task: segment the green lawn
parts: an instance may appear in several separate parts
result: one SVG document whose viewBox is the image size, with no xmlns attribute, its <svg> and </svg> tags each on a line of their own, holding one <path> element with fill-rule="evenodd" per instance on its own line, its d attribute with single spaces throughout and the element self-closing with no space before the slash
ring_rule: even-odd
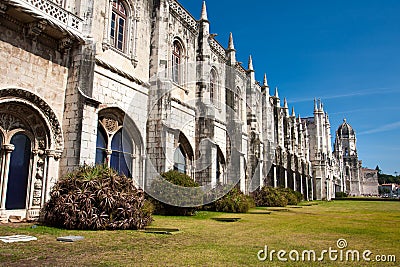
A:
<svg viewBox="0 0 400 267">
<path fill-rule="evenodd" d="M 207 212 L 200 212 L 194 217 L 171 217 L 155 216 L 152 226 L 178 228 L 181 232 L 171 235 L 150 234 L 137 231 L 70 231 L 40 226 L 32 229 L 30 224 L 0 225 L 0 235 L 24 234 L 36 236 L 39 240 L 23 243 L 0 243 L 0 266 L 7 266 L 170 266 L 399 266 L 400 258 L 400 202 L 382 202 L 334 201 L 332 202 L 320 202 L 316 205 L 309 205 L 298 208 L 290 207 L 286 210 L 272 209 L 271 214 L 261 213 L 266 208 L 258 208 L 249 214 L 230 214 Z M 267 245 L 270 250 L 299 251 L 301 261 L 301 252 L 305 250 L 314 250 L 319 258 L 322 249 L 338 249 L 336 243 L 339 238 L 346 239 L 348 246 L 342 251 L 351 250 L 365 251 L 369 250 L 373 253 L 370 258 L 375 260 L 375 255 L 395 255 L 397 262 L 393 263 L 330 261 L 327 254 L 323 262 L 279 262 L 275 253 L 272 261 L 259 262 L 256 253 Z M 73 243 L 63 243 L 55 241 L 57 236 L 82 235 L 86 239 Z M 241 217 L 239 222 L 221 222 L 210 219 L 214 217 Z"/>
</svg>

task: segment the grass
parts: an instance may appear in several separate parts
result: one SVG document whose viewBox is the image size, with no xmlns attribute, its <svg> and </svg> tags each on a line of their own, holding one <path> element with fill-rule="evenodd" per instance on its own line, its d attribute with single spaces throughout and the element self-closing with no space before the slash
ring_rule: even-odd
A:
<svg viewBox="0 0 400 267">
<path fill-rule="evenodd" d="M 0 225 L 0 235 L 24 234 L 36 236 L 38 240 L 25 243 L 0 243 L 0 265 L 5 266 L 268 266 L 397 266 L 400 259 L 400 237 L 398 228 L 400 223 L 400 202 L 367 202 L 343 201 L 319 202 L 311 206 L 304 205 L 300 208 L 291 208 L 286 212 L 272 212 L 268 214 L 232 214 L 202 211 L 191 217 L 155 216 L 151 227 L 168 228 L 179 228 L 180 232 L 173 235 L 154 234 L 137 231 L 72 231 L 40 226 L 33 229 L 30 224 Z M 362 251 L 370 249 L 374 254 L 395 255 L 398 263 L 356 262 L 335 262 L 327 260 L 320 262 L 278 262 L 276 255 L 273 261 L 259 262 L 256 253 L 267 245 L 270 250 L 314 250 L 319 254 L 323 249 L 336 248 L 336 241 L 341 238 L 347 239 L 348 249 Z M 86 239 L 73 243 L 63 243 L 56 241 L 57 236 L 82 235 Z M 231 218 L 241 217 L 239 222 L 219 222 L 211 219 L 217 217 Z M 257 208 L 257 212 L 266 208 Z"/>
</svg>

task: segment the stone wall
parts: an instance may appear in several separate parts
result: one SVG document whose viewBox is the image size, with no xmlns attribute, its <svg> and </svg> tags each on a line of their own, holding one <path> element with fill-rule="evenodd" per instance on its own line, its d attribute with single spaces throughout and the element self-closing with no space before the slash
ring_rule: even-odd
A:
<svg viewBox="0 0 400 267">
<path fill-rule="evenodd" d="M 378 188 L 379 184 L 378 179 L 378 171 L 376 170 L 366 168 L 362 168 L 361 170 L 361 174 L 362 180 L 361 185 L 362 191 L 362 195 L 369 196 L 378 196 Z"/>
</svg>

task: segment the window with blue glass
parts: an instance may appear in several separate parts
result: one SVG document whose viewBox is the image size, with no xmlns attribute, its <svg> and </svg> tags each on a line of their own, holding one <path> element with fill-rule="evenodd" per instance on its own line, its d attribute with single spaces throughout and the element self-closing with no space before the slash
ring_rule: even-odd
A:
<svg viewBox="0 0 400 267">
<path fill-rule="evenodd" d="M 121 128 L 113 137 L 111 143 L 111 148 L 112 152 L 110 162 L 110 166 L 114 169 L 128 177 L 132 176 L 131 172 L 132 168 L 132 153 L 133 149 L 131 140 L 125 136 L 123 136 L 123 132 Z"/>
<path fill-rule="evenodd" d="M 181 145 L 179 145 L 174 154 L 174 170 L 175 170 L 182 173 L 186 173 L 187 166 L 186 165 L 186 161 L 185 152 Z"/>
<path fill-rule="evenodd" d="M 129 135 L 121 129 L 115 133 L 111 133 L 107 134 L 102 125 L 100 123 L 98 127 L 96 146 L 96 153 L 95 164 L 106 164 L 120 173 L 128 177 L 132 177 L 133 159 L 133 152 L 134 150 L 133 143 Z"/>
<path fill-rule="evenodd" d="M 110 36 L 112 45 L 119 50 L 124 51 L 125 49 L 125 42 L 127 30 L 126 31 L 127 14 L 125 4 L 123 1 L 117 0 L 113 0 L 111 19 L 111 21 Z"/>
<path fill-rule="evenodd" d="M 96 154 L 95 163 L 98 164 L 104 164 L 106 160 L 107 156 L 106 152 L 107 146 L 107 135 L 104 130 L 103 127 L 99 126 L 98 129 L 97 139 L 96 144 Z"/>
<path fill-rule="evenodd" d="M 6 210 L 19 209 L 24 209 L 26 206 L 27 188 L 30 163 L 31 155 L 31 142 L 29 138 L 24 134 L 16 134 L 11 138 L 11 142 L 14 146 L 14 149 L 11 154 L 9 170 L 7 190 L 6 197 Z"/>
</svg>

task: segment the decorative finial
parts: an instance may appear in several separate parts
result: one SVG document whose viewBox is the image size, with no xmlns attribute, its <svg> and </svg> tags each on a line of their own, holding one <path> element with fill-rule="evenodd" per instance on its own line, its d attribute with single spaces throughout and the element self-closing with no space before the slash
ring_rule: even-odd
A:
<svg viewBox="0 0 400 267">
<path fill-rule="evenodd" d="M 250 54 L 248 62 L 248 71 L 254 71 L 252 57 Z"/>
<path fill-rule="evenodd" d="M 287 109 L 288 109 L 288 104 L 285 96 L 284 101 L 284 108 Z"/>
<path fill-rule="evenodd" d="M 232 32 L 231 32 L 229 37 L 228 50 L 235 50 L 234 45 Z"/>
<path fill-rule="evenodd" d="M 293 117 L 297 116 L 295 114 L 294 105 L 292 108 L 292 112 L 291 116 Z"/>
<path fill-rule="evenodd" d="M 318 110 L 317 105 L 317 101 L 315 97 L 314 100 L 314 111 L 317 111 Z"/>
<path fill-rule="evenodd" d="M 268 87 L 269 87 L 268 84 L 266 72 L 264 75 L 263 86 Z"/>
<path fill-rule="evenodd" d="M 206 7 L 206 3 L 204 0 L 203 2 L 201 14 L 201 18 L 200 20 L 204 21 L 208 21 L 207 11 Z"/>
<path fill-rule="evenodd" d="M 279 98 L 278 91 L 278 87 L 275 87 L 275 92 L 274 97 Z"/>
</svg>

